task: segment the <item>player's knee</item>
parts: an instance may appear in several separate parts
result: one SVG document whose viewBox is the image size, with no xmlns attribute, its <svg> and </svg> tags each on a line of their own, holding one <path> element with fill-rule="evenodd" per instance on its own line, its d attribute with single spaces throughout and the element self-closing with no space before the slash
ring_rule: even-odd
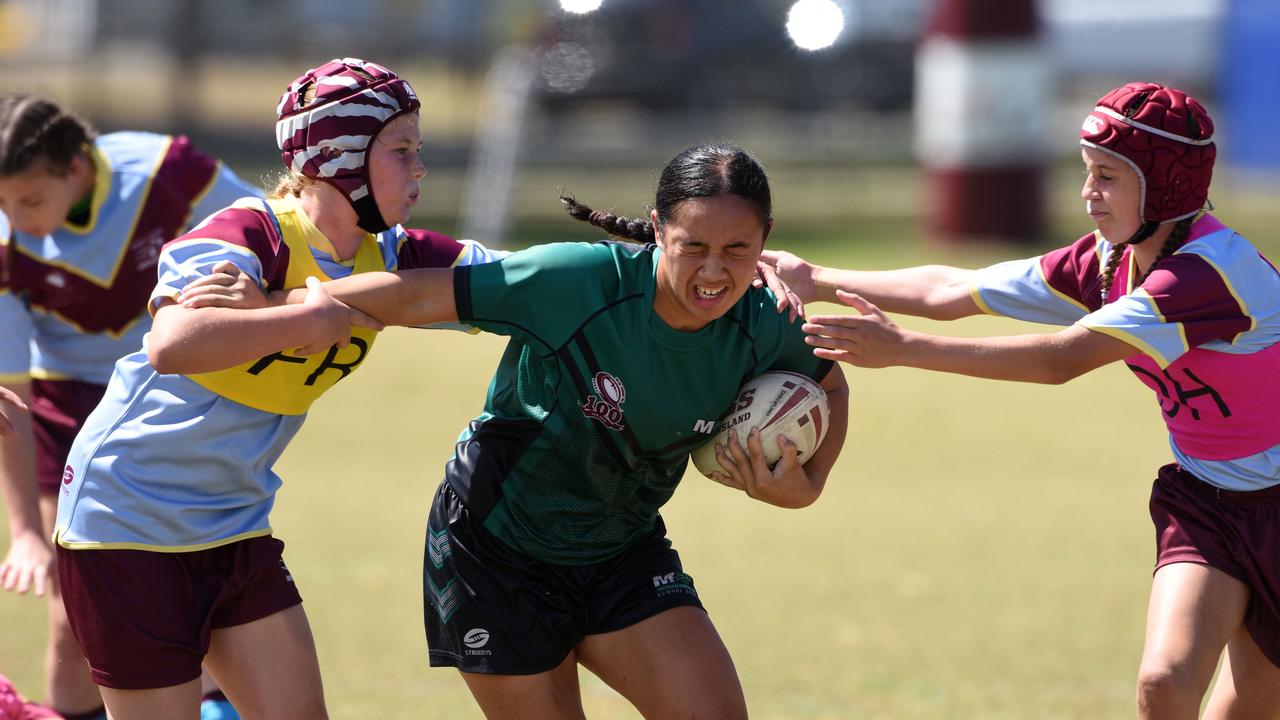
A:
<svg viewBox="0 0 1280 720">
<path fill-rule="evenodd" d="M 266 705 L 256 705 L 252 703 L 234 703 L 237 710 L 243 718 L 257 717 L 284 720 L 329 720 L 323 697 L 312 698 L 290 697 L 287 706 L 280 706 L 281 697 Z"/>
<path fill-rule="evenodd" d="M 1164 662 L 1144 662 L 1140 668 L 1137 683 L 1137 702 L 1142 717 L 1158 716 L 1191 703 L 1197 706 L 1203 693 L 1203 688 L 1197 688 L 1193 674 L 1184 668 Z"/>
<path fill-rule="evenodd" d="M 712 720 L 746 720 L 748 713 L 745 699 L 740 690 L 726 690 L 719 692 L 705 692 L 686 699 L 683 708 L 673 708 L 672 717 L 682 717 Z"/>
<path fill-rule="evenodd" d="M 735 720 L 747 720 L 748 716 L 747 707 L 743 698 L 739 697 L 732 699 L 728 699 L 718 705 L 706 708 L 695 713 L 691 716 L 697 718 Z"/>
</svg>

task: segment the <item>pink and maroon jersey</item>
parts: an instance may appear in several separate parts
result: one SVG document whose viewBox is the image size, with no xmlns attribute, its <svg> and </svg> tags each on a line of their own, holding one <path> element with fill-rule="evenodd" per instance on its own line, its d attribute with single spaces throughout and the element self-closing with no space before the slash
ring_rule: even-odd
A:
<svg viewBox="0 0 1280 720">
<path fill-rule="evenodd" d="M 1141 351 L 1125 359 L 1132 372 L 1155 393 L 1178 461 L 1201 478 L 1228 489 L 1254 490 L 1280 483 L 1280 377 L 1280 273 L 1253 245 L 1209 214 L 1196 221 L 1186 242 L 1137 285 L 1129 250 L 1125 251 L 1105 303 L 1100 295 L 1100 270 L 1112 246 L 1096 232 L 1085 236 L 1072 245 L 1032 259 L 1002 263 L 977 272 L 972 295 L 985 312 L 1031 321 L 1062 325 L 1079 324 L 1122 340 Z"/>
<path fill-rule="evenodd" d="M 0 238 L 7 246 L 0 256 L 0 382 L 21 382 L 29 378 L 72 379 L 105 385 L 118 358 L 137 349 L 150 322 L 145 306 L 155 282 L 160 247 L 205 216 L 243 196 L 261 194 L 212 158 L 195 149 L 186 138 L 128 132 L 100 136 L 91 149 L 97 175 L 87 225 L 65 224 L 49 236 L 34 237 L 10 229 L 0 216 Z"/>
</svg>

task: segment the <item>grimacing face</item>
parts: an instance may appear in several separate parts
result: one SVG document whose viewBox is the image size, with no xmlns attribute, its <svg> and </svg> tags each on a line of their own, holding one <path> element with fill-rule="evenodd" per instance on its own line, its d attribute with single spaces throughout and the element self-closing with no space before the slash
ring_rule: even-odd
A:
<svg viewBox="0 0 1280 720">
<path fill-rule="evenodd" d="M 692 199 L 679 204 L 665 226 L 659 224 L 656 211 L 650 212 L 658 243 L 663 249 L 658 265 L 654 310 L 670 326 L 681 331 L 696 331 L 724 315 L 750 287 L 765 240 L 767 228 L 762 223 L 753 204 L 738 195 L 727 194 L 714 197 Z"/>
<path fill-rule="evenodd" d="M 385 224 L 393 227 L 408 221 L 413 207 L 419 199 L 421 181 L 427 172 L 420 156 L 422 144 L 418 113 L 408 113 L 396 117 L 375 136 L 368 147 L 369 177 L 370 187 Z"/>
<path fill-rule="evenodd" d="M 21 172 L 0 178 L 0 209 L 7 217 L 12 228 L 25 234 L 41 237 L 51 234 L 63 225 L 71 208 L 92 190 L 94 168 L 87 155 L 81 154 L 73 158 L 65 173 L 58 174 L 45 158 L 38 159 Z"/>
<path fill-rule="evenodd" d="M 1086 178 L 1082 190 L 1082 197 L 1086 203 L 1086 211 L 1104 238 L 1113 243 L 1123 243 L 1135 233 L 1142 224 L 1140 202 L 1140 183 L 1138 175 L 1127 163 L 1112 155 L 1091 147 L 1082 147 L 1082 156 L 1086 170 Z"/>
</svg>

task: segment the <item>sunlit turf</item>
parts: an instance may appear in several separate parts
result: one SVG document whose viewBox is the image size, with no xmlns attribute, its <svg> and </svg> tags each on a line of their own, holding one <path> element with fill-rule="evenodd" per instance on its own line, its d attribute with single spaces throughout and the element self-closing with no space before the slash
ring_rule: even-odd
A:
<svg viewBox="0 0 1280 720">
<path fill-rule="evenodd" d="M 1154 543 L 1145 501 L 1155 469 L 1169 454 L 1157 411 L 1144 390 L 1119 366 L 1103 369 L 1062 387 L 1005 384 L 903 369 L 846 371 L 852 390 L 851 425 L 846 449 L 817 505 L 797 512 L 766 507 L 691 473 L 664 513 L 673 539 L 736 663 L 755 718 L 1096 718 L 1130 716 Z M 459 430 L 479 408 L 503 339 L 446 332 L 397 330 L 385 332 L 364 368 L 323 399 L 279 466 L 285 481 L 273 518 L 317 638 L 333 718 L 479 718 L 464 685 L 452 670 L 427 669 L 420 596 L 423 525 L 429 502 Z M 781 230 L 769 241 L 827 263 L 872 268 L 936 261 L 975 265 L 1033 249 L 923 243 L 914 221 L 884 217 L 850 228 Z M 44 603 L 6 595 L 0 597 L 0 669 L 30 695 L 40 695 Z M 626 702 L 583 672 L 585 704 L 592 718 L 637 718 Z M 909 326 L 960 334 L 1024 332 L 1037 329 L 987 317 L 949 325 L 903 320 Z M 549 223 L 523 234 L 525 243 L 562 238 L 566 233 Z M 1261 234 L 1275 214 L 1264 210 L 1240 223 L 1247 233 Z M 576 229 L 564 239 L 590 239 L 590 231 Z"/>
</svg>

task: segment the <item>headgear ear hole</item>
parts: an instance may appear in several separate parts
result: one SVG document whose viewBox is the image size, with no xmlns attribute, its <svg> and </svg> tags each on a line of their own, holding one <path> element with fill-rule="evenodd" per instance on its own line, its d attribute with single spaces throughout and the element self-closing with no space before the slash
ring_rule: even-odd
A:
<svg viewBox="0 0 1280 720">
<path fill-rule="evenodd" d="M 1125 110 L 1124 115 L 1129 118 L 1135 117 L 1150 97 L 1152 91 L 1145 91 L 1137 94 Z"/>
<path fill-rule="evenodd" d="M 1193 139 L 1202 139 L 1203 131 L 1194 113 L 1188 112 L 1186 115 L 1186 120 L 1188 128 L 1188 136 Z"/>
</svg>

